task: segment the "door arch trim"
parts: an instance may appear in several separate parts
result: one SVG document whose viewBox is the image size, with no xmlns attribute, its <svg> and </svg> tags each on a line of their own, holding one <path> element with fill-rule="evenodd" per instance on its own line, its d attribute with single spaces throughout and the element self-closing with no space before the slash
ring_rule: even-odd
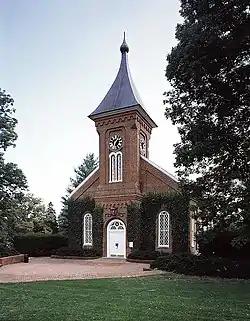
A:
<svg viewBox="0 0 250 321">
<path fill-rule="evenodd" d="M 123 220 L 115 218 L 115 219 L 110 220 L 107 225 L 106 229 L 107 245 L 107 256 L 108 258 L 113 257 L 110 253 L 110 229 L 111 225 L 115 222 L 118 222 L 125 228 L 119 231 L 123 231 L 123 237 L 124 247 L 124 251 L 123 258 L 126 258 L 126 226 Z"/>
</svg>

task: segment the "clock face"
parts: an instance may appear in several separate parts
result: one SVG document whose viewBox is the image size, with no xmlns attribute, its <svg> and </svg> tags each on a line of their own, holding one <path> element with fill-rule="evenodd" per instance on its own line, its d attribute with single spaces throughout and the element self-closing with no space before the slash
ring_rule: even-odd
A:
<svg viewBox="0 0 250 321">
<path fill-rule="evenodd" d="M 109 141 L 109 148 L 112 150 L 119 150 L 122 146 L 123 141 L 122 140 L 121 136 L 117 135 L 115 135 L 111 137 Z"/>
<path fill-rule="evenodd" d="M 140 138 L 140 152 L 142 156 L 146 156 L 146 141 L 145 137 L 141 135 Z"/>
</svg>

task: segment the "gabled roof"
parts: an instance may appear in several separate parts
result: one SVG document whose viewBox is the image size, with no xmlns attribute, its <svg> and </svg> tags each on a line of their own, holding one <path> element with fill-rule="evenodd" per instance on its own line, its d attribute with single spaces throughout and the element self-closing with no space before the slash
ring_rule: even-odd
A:
<svg viewBox="0 0 250 321">
<path fill-rule="evenodd" d="M 140 156 L 141 158 L 148 163 L 160 171 L 166 175 L 174 181 L 178 183 L 178 179 L 173 175 L 162 168 L 147 158 L 141 155 Z"/>
<path fill-rule="evenodd" d="M 141 158 L 152 166 L 157 169 L 170 178 L 177 183 L 178 183 L 178 179 L 173 175 L 162 168 L 147 158 L 141 155 L 140 156 Z M 92 171 L 75 189 L 70 193 L 69 198 L 71 198 L 86 182 L 99 170 L 99 166 L 97 166 L 97 168 Z"/>
<path fill-rule="evenodd" d="M 69 194 L 68 198 L 71 198 L 85 183 L 99 170 L 99 166 L 97 166 L 82 182 Z"/>
<path fill-rule="evenodd" d="M 99 105 L 88 117 L 93 120 L 100 117 L 107 115 L 118 113 L 129 110 L 137 110 L 149 122 L 152 127 L 158 127 L 155 123 L 150 117 L 144 108 L 143 103 L 140 97 L 132 79 L 128 64 L 128 58 L 127 53 L 129 52 L 129 48 L 126 42 L 124 33 L 124 39 L 120 49 L 122 55 L 121 60 L 120 67 L 117 75 L 113 83 L 108 92 L 102 101 Z"/>
</svg>

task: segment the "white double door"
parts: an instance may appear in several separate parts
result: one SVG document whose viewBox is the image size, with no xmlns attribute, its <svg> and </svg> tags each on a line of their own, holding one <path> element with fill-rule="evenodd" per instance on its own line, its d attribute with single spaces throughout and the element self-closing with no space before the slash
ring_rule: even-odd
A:
<svg viewBox="0 0 250 321">
<path fill-rule="evenodd" d="M 126 231 L 125 224 L 120 220 L 117 219 L 110 221 L 107 227 L 107 257 L 126 257 Z"/>
</svg>

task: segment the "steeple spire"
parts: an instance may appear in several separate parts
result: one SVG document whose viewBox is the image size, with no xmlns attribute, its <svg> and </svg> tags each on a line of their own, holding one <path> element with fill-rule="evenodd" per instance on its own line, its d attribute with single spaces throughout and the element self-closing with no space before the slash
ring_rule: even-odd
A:
<svg viewBox="0 0 250 321">
<path fill-rule="evenodd" d="M 100 117 L 107 115 L 120 113 L 129 110 L 136 110 L 142 114 L 144 118 L 146 118 L 153 128 L 157 126 L 147 113 L 144 107 L 140 97 L 133 82 L 130 72 L 128 64 L 128 56 L 129 48 L 126 42 L 125 35 L 124 31 L 124 38 L 122 43 L 120 47 L 121 54 L 122 54 L 120 66 L 117 76 L 105 97 L 99 105 L 89 116 L 90 119 L 94 120 Z"/>
<path fill-rule="evenodd" d="M 122 54 L 128 53 L 129 52 L 129 48 L 126 42 L 125 34 L 125 30 L 124 32 L 124 37 L 122 45 L 120 46 L 120 50 Z"/>
</svg>

